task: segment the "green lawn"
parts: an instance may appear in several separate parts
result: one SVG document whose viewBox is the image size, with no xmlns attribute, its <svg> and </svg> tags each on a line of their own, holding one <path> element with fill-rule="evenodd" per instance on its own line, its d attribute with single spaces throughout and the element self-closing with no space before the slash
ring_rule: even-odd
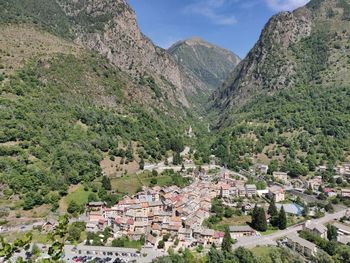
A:
<svg viewBox="0 0 350 263">
<path fill-rule="evenodd" d="M 49 243 L 49 238 L 47 234 L 43 232 L 36 230 L 32 230 L 34 231 L 31 231 L 33 236 L 32 237 L 32 243 L 46 244 Z M 3 235 L 8 242 L 12 242 L 18 238 L 23 238 L 27 232 L 10 232 L 12 233 L 5 234 Z"/>
<path fill-rule="evenodd" d="M 277 250 L 277 248 L 270 247 L 264 246 L 260 247 L 256 247 L 251 249 L 251 250 L 255 256 L 259 261 L 260 262 L 268 263 L 272 262 L 270 255 L 272 251 Z"/>
<path fill-rule="evenodd" d="M 156 185 L 163 187 L 172 185 L 173 183 L 172 177 L 167 175 L 160 175 L 153 177 L 147 172 L 146 172 L 139 174 L 125 175 L 121 177 L 111 179 L 112 189 L 113 189 L 120 193 L 125 193 L 131 195 L 136 193 L 138 189 L 139 189 L 143 186 L 151 186 L 151 181 L 153 178 L 156 179 Z"/>
<path fill-rule="evenodd" d="M 70 202 L 74 200 L 76 202 L 80 205 L 86 204 L 88 201 L 88 197 L 91 192 L 92 191 L 85 191 L 83 186 L 81 185 L 74 187 L 74 190 L 73 190 L 68 193 L 68 195 L 63 198 L 63 203 L 66 208 L 68 206 Z"/>
<path fill-rule="evenodd" d="M 268 230 L 264 232 L 260 232 L 262 236 L 263 234 L 263 236 L 266 235 L 272 234 L 278 231 L 278 229 L 268 229 Z"/>
<path fill-rule="evenodd" d="M 111 181 L 112 189 L 113 189 L 120 193 L 126 193 L 130 195 L 131 195 L 137 192 L 138 189 L 142 187 L 142 184 L 136 175 L 124 175 L 123 177 L 115 178 L 111 179 Z"/>
<path fill-rule="evenodd" d="M 235 216 L 235 215 L 230 218 L 227 218 L 223 217 L 223 219 L 218 223 L 212 226 L 213 229 L 223 231 L 225 230 L 225 227 L 230 226 L 237 226 L 246 225 L 248 221 L 249 223 L 251 220 L 251 216 L 247 215 Z"/>
</svg>

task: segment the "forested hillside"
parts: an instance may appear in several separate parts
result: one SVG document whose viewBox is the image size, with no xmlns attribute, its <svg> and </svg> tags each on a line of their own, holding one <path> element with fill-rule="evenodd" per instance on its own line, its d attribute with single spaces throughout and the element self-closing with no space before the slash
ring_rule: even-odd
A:
<svg viewBox="0 0 350 263">
<path fill-rule="evenodd" d="M 253 162 L 271 163 L 274 170 L 281 169 L 289 172 L 293 176 L 304 175 L 309 171 L 314 171 L 317 165 L 324 164 L 330 167 L 340 162 L 349 161 L 350 149 L 349 137 L 350 133 L 350 114 L 349 107 L 350 81 L 348 77 L 350 69 L 349 21 L 348 17 L 349 5 L 347 1 L 333 0 L 322 1 L 314 0 L 307 5 L 292 12 L 283 12 L 271 18 L 263 30 L 258 41 L 246 57 L 238 66 L 220 89 L 214 92 L 212 110 L 217 113 L 218 119 L 215 125 L 219 137 L 213 146 L 215 154 L 222 157 L 222 162 L 233 168 L 238 167 L 248 168 Z"/>
<path fill-rule="evenodd" d="M 148 92 L 149 85 L 156 87 L 151 77 L 144 78 L 144 83 L 136 82 L 127 74 L 114 66 L 105 58 L 100 55 L 84 49 L 70 42 L 56 37 L 31 25 L 3 25 L 1 29 L 3 33 L 0 38 L 1 46 L 1 76 L 0 102 L 2 108 L 0 122 L 0 181 L 2 185 L 2 193 L 7 196 L 19 195 L 23 200 L 26 209 L 44 203 L 57 202 L 57 198 L 52 199 L 52 193 L 66 194 L 69 185 L 84 182 L 90 182 L 101 175 L 100 161 L 106 157 L 121 157 L 124 163 L 142 159 L 154 161 L 163 159 L 167 150 L 179 151 L 183 145 L 182 139 L 187 121 L 183 111 L 173 106 L 165 100 L 163 104 L 148 105 L 147 101 L 159 100 L 153 92 Z M 172 121 L 175 115 L 177 122 Z M 166 106 L 166 110 L 161 109 Z"/>
</svg>

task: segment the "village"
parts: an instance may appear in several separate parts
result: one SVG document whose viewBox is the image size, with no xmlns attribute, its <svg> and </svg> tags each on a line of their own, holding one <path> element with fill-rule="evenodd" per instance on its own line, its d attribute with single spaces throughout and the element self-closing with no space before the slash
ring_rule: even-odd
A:
<svg viewBox="0 0 350 263">
<path fill-rule="evenodd" d="M 319 166 L 314 176 L 291 178 L 287 172 L 275 171 L 270 173 L 268 165 L 256 164 L 248 171 L 235 172 L 213 164 L 194 169 L 188 161 L 185 167 L 169 166 L 177 170 L 178 174 L 189 179 L 189 185 L 182 187 L 172 186 L 145 186 L 133 195 L 126 195 L 110 207 L 103 200 L 86 203 L 85 212 L 77 218 L 71 218 L 71 222 L 84 222 L 87 238 L 80 244 L 73 246 L 66 244 L 66 255 L 72 255 L 68 262 L 73 262 L 79 259 L 83 261 L 87 259 L 89 251 L 94 248 L 97 254 L 109 255 L 107 250 L 124 249 L 130 253 L 115 252 L 115 253 L 138 256 L 135 262 L 146 262 L 158 256 L 190 249 L 198 252 L 207 251 L 211 246 L 220 247 L 224 239 L 225 231 L 229 231 L 234 248 L 243 247 L 250 248 L 269 245 L 286 247 L 306 258 L 314 257 L 319 249 L 318 245 L 307 240 L 307 233 L 328 240 L 329 223 L 337 231 L 336 240 L 339 244 L 346 245 L 350 244 L 350 214 L 348 209 L 350 197 L 350 189 L 347 182 L 350 175 L 350 164 L 343 164 L 334 168 L 333 182 L 325 181 L 328 167 Z M 48 233 L 57 227 L 57 220 L 35 222 L 31 227 Z M 256 209 L 263 211 L 265 229 L 260 229 L 254 225 L 254 214 Z M 274 221 L 281 215 L 283 209 L 286 221 L 283 227 Z M 275 214 L 271 213 L 271 206 L 275 207 Z M 140 257 L 140 252 L 149 257 Z M 160 173 L 168 169 L 161 167 Z M 134 245 L 128 246 L 125 241 Z"/>
<path fill-rule="evenodd" d="M 317 249 L 316 245 L 298 236 L 297 230 L 302 231 L 306 230 L 316 234 L 323 238 L 327 238 L 327 230 L 326 223 L 331 223 L 336 227 L 338 234 L 337 241 L 343 244 L 350 243 L 350 222 L 340 223 L 339 219 L 349 218 L 347 206 L 338 204 L 340 199 L 346 203 L 350 195 L 350 189 L 342 188 L 350 174 L 350 164 L 345 164 L 334 168 L 335 178 L 338 182 L 342 180 L 340 187 L 328 187 L 328 183 L 324 182 L 321 175 L 315 176 L 306 180 L 290 178 L 286 172 L 274 172 L 268 176 L 268 165 L 257 164 L 248 172 L 235 173 L 223 168 L 211 174 L 204 170 L 188 170 L 191 172 L 182 172 L 183 176 L 191 176 L 192 183 L 182 189 L 176 186 L 162 187 L 145 187 L 139 192 L 132 196 L 126 196 L 116 204 L 108 208 L 104 202 L 91 202 L 87 204 L 86 212 L 87 220 L 87 231 L 98 232 L 108 228 L 112 230 L 114 239 L 126 237 L 132 240 L 143 240 L 144 247 L 149 247 L 165 252 L 170 250 L 175 251 L 180 251 L 185 248 L 197 248 L 206 249 L 213 245 L 220 246 L 224 236 L 224 227 L 228 228 L 231 238 L 237 242 L 235 246 L 241 246 L 252 247 L 258 245 L 265 245 L 264 233 L 253 228 L 250 221 L 241 222 L 236 215 L 229 225 L 218 225 L 208 224 L 208 219 L 216 215 L 212 208 L 212 200 L 220 200 L 220 204 L 243 218 L 251 213 L 255 206 L 263 208 L 265 212 L 268 224 L 272 219 L 268 212 L 269 205 L 274 202 L 279 212 L 283 208 L 287 215 L 288 225 L 286 230 L 275 228 L 269 226 L 266 237 L 271 236 L 271 244 L 284 245 L 307 257 L 315 255 Z M 321 174 L 326 171 L 326 167 L 321 166 L 316 169 Z M 254 181 L 248 174 L 255 174 Z M 289 234 L 289 228 L 293 230 L 293 234 Z M 249 240 L 255 240 L 250 245 Z M 261 243 L 255 242 L 262 239 Z"/>
</svg>

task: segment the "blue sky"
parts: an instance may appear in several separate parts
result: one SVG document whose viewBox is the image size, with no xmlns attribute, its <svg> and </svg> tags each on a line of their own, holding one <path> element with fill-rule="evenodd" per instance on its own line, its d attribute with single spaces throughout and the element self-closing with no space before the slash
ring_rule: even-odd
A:
<svg viewBox="0 0 350 263">
<path fill-rule="evenodd" d="M 198 36 L 210 42 L 231 50 L 243 58 L 253 46 L 257 40 L 263 27 L 270 17 L 280 11 L 285 11 L 292 10 L 298 7 L 306 4 L 309 0 L 127 0 L 132 7 L 136 12 L 139 25 L 143 33 L 152 39 L 154 43 L 164 48 L 167 48 L 176 41 L 194 36 Z"/>
</svg>

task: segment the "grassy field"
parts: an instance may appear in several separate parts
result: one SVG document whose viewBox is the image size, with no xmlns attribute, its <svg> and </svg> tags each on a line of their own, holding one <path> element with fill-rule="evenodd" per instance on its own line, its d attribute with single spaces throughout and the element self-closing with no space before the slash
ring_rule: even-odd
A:
<svg viewBox="0 0 350 263">
<path fill-rule="evenodd" d="M 268 229 L 268 230 L 264 232 L 260 232 L 263 236 L 266 235 L 272 234 L 278 231 L 278 229 Z"/>
<path fill-rule="evenodd" d="M 270 255 L 272 251 L 277 250 L 277 248 L 270 247 L 264 246 L 262 247 L 256 247 L 251 249 L 251 250 L 257 259 L 258 257 L 259 262 L 269 263 L 272 262 Z"/>
<path fill-rule="evenodd" d="M 37 230 L 33 230 L 32 233 L 33 237 L 32 238 L 32 243 L 46 244 L 49 242 L 49 238 L 47 234 L 39 231 Z M 25 232 L 11 232 L 13 233 L 3 235 L 8 242 L 12 242 L 18 238 L 22 238 L 27 233 Z"/>
<path fill-rule="evenodd" d="M 163 187 L 164 186 L 171 185 L 172 181 L 171 177 L 169 176 L 163 176 L 159 175 L 155 177 L 150 176 L 149 173 L 144 172 L 146 173 L 139 174 L 125 175 L 121 177 L 111 179 L 112 189 L 115 190 L 120 193 L 125 193 L 130 195 L 134 194 L 143 186 L 149 186 L 151 185 L 151 181 L 153 178 L 157 181 L 156 185 Z"/>
<path fill-rule="evenodd" d="M 138 189 L 142 187 L 142 183 L 138 178 L 136 175 L 125 175 L 122 177 L 111 179 L 111 181 L 112 189 L 117 191 L 118 192 L 123 193 L 132 194 L 136 193 Z"/>
<path fill-rule="evenodd" d="M 65 212 L 70 202 L 74 200 L 76 202 L 80 205 L 84 204 L 88 202 L 88 197 L 91 192 L 92 191 L 85 191 L 83 186 L 81 185 L 71 186 L 68 192 L 68 195 L 63 198 L 60 203 L 60 210 Z"/>
<path fill-rule="evenodd" d="M 215 224 L 212 228 L 216 230 L 220 230 L 222 231 L 228 226 L 236 226 L 245 225 L 250 222 L 251 222 L 251 216 L 247 215 L 244 215 L 240 216 L 234 216 L 230 218 L 226 218 L 224 217 L 219 223 Z"/>
</svg>

